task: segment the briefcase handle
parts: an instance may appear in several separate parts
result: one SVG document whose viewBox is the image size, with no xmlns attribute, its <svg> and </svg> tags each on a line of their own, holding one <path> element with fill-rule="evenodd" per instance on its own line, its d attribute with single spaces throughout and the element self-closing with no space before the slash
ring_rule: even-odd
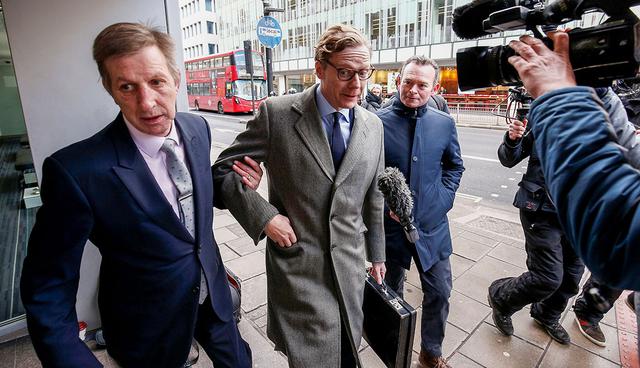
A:
<svg viewBox="0 0 640 368">
<path fill-rule="evenodd" d="M 367 268 L 367 278 L 371 277 L 373 280 L 373 284 L 376 285 L 377 289 L 378 287 L 384 295 L 387 296 L 389 295 L 388 292 L 386 283 L 384 279 L 382 280 L 382 284 L 378 284 L 375 280 L 371 275 L 370 270 L 371 272 L 371 268 Z"/>
</svg>

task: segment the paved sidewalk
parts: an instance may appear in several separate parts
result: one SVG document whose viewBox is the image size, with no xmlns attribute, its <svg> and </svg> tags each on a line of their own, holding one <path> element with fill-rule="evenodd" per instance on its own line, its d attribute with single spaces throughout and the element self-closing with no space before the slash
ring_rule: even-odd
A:
<svg viewBox="0 0 640 368">
<path fill-rule="evenodd" d="M 453 242 L 454 253 L 451 257 L 454 286 L 450 301 L 451 305 L 443 349 L 453 367 L 527 368 L 532 367 L 621 367 L 615 307 L 608 313 L 601 324 L 609 345 L 605 348 L 598 347 L 584 338 L 578 330 L 569 306 L 563 316 L 563 325 L 571 335 L 572 343 L 568 346 L 561 345 L 552 340 L 529 316 L 529 309 L 525 308 L 514 316 L 515 334 L 511 337 L 504 336 L 494 327 L 487 301 L 487 289 L 490 283 L 497 278 L 520 275 L 526 268 L 526 254 L 524 250 L 524 240 L 517 212 L 498 210 L 486 207 L 472 199 L 457 197 L 454 207 L 449 215 Z M 242 307 L 245 319 L 264 336 L 266 336 L 266 281 L 264 259 L 265 241 L 256 246 L 228 212 L 216 210 L 215 232 L 226 265 L 243 280 Z M 420 304 L 422 295 L 418 275 L 413 267 L 408 274 L 405 293 L 406 300 L 417 309 L 419 318 L 421 311 Z M 364 341 L 360 352 L 366 368 L 384 367 Z M 414 360 L 416 360 L 420 341 L 418 328 L 414 340 Z M 286 366 L 286 362 L 273 357 L 271 365 L 275 367 Z M 222 147 L 215 147 L 211 157 L 217 157 Z M 266 182 L 258 190 L 266 197 Z M 637 332 L 633 331 L 629 338 L 636 338 Z"/>
<path fill-rule="evenodd" d="M 517 213 L 513 211 L 502 211 L 485 207 L 471 199 L 458 197 L 449 216 L 453 240 L 454 253 L 451 257 L 454 286 L 451 298 L 451 305 L 444 344 L 444 352 L 453 367 L 527 368 L 532 367 L 621 367 L 615 311 L 610 311 L 603 321 L 602 327 L 609 344 L 606 348 L 598 347 L 584 338 L 576 327 L 573 314 L 568 307 L 563 317 L 563 324 L 570 334 L 573 342 L 568 347 L 551 340 L 548 336 L 529 316 L 527 308 L 514 315 L 515 334 L 511 337 L 502 336 L 494 326 L 487 303 L 487 289 L 490 283 L 497 278 L 520 275 L 526 268 L 526 257 L 523 236 Z M 266 336 L 266 281 L 264 259 L 265 241 L 256 246 L 228 212 L 216 210 L 215 232 L 226 265 L 243 280 L 242 307 L 245 317 L 262 335 Z M 414 267 L 408 274 L 405 295 L 407 301 L 417 309 L 420 318 L 420 304 L 422 295 L 418 276 Z M 384 367 L 364 341 L 361 353 L 365 367 Z M 414 361 L 421 346 L 418 328 L 414 341 Z M 271 364 L 275 367 L 286 366 L 284 359 L 280 360 L 274 357 Z M 258 190 L 266 197 L 266 182 Z M 217 157 L 221 147 L 216 147 L 212 156 Z"/>
<path fill-rule="evenodd" d="M 618 334 L 631 343 L 638 337 L 634 326 L 616 323 L 616 309 L 624 312 L 623 298 L 606 316 L 601 325 L 609 345 L 604 348 L 596 346 L 584 338 L 577 329 L 573 313 L 568 309 L 563 315 L 562 325 L 570 332 L 572 343 L 567 347 L 553 341 L 530 319 L 528 307 L 514 315 L 515 334 L 511 337 L 504 336 L 494 327 L 487 301 L 487 287 L 496 278 L 520 275 L 526 268 L 526 257 L 522 232 L 516 212 L 491 209 L 469 198 L 458 197 L 449 216 L 453 242 L 454 253 L 451 257 L 454 286 L 450 300 L 451 304 L 443 350 L 453 368 L 469 368 L 476 367 L 505 368 L 554 367 L 571 368 L 597 367 L 601 368 L 622 367 Z M 266 337 L 266 307 L 267 297 L 265 267 L 265 240 L 256 246 L 228 211 L 215 210 L 214 232 L 225 263 L 242 281 L 242 304 L 243 318 L 240 324 L 241 333 L 252 347 L 255 367 L 279 368 L 287 366 L 286 358 L 281 354 L 273 351 L 273 345 Z M 40 367 L 27 336 L 0 346 L 0 367 Z M 422 295 L 418 276 L 413 267 L 405 285 L 405 298 L 421 314 L 420 303 Z M 360 353 L 366 368 L 384 367 L 364 341 Z M 117 367 L 104 351 L 97 351 L 97 355 L 106 367 Z M 419 321 L 414 341 L 413 367 L 420 347 Z M 206 354 L 202 354 L 196 367 L 211 367 Z M 217 157 L 223 146 L 216 146 L 212 152 L 212 158 Z M 266 197 L 266 179 L 258 190 Z"/>
</svg>

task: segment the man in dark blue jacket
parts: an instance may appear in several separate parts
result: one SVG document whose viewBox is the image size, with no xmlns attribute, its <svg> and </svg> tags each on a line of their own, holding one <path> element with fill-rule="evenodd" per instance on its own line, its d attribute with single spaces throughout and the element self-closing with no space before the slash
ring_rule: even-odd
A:
<svg viewBox="0 0 640 368">
<path fill-rule="evenodd" d="M 640 290 L 640 204 L 640 173 L 630 165 L 621 147 L 614 142 L 616 138 L 608 124 L 609 118 L 593 89 L 586 87 L 577 87 L 575 77 L 569 59 L 569 36 L 561 31 L 550 36 L 554 42 L 553 52 L 540 41 L 529 36 L 522 36 L 519 41 L 513 41 L 509 44 L 517 53 L 508 60 L 516 69 L 529 93 L 536 99 L 531 107 L 530 118 L 548 187 L 556 206 L 560 221 L 572 245 L 594 275 L 611 286 L 623 289 Z M 635 293 L 635 306 L 638 313 L 640 293 Z"/>
<path fill-rule="evenodd" d="M 104 29 L 95 40 L 93 51 L 104 86 L 121 110 L 113 122 L 92 137 L 59 150 L 43 162 L 42 201 L 30 239 L 21 279 L 21 293 L 26 312 L 29 332 L 36 352 L 44 367 L 85 368 L 102 366 L 78 336 L 78 321 L 75 308 L 82 254 L 87 240 L 95 244 L 101 254 L 98 302 L 108 354 L 124 367 L 153 367 L 180 368 L 184 366 L 193 338 L 197 340 L 217 367 L 246 368 L 251 366 L 250 349 L 241 337 L 232 315 L 232 303 L 225 271 L 212 229 L 214 197 L 210 158 L 211 135 L 207 122 L 199 116 L 176 113 L 175 107 L 180 75 L 173 56 L 173 42 L 167 34 L 136 23 L 117 23 Z"/>
<path fill-rule="evenodd" d="M 451 267 L 449 257 L 453 251 L 447 215 L 452 206 L 464 170 L 454 120 L 450 115 L 427 106 L 431 94 L 437 87 L 438 65 L 426 57 L 413 56 L 404 63 L 397 81 L 399 98 L 390 106 L 377 112 L 384 125 L 385 164 L 399 169 L 405 176 L 414 198 L 414 218 L 420 237 L 416 244 L 409 242 L 405 236 L 402 226 L 389 214 L 385 219 L 387 265 L 386 283 L 402 296 L 405 270 L 409 269 L 412 257 L 418 267 L 423 293 L 421 329 L 421 349 L 419 360 L 421 367 L 448 367 L 442 356 L 442 345 L 449 308 L 449 298 L 452 286 Z"/>
</svg>

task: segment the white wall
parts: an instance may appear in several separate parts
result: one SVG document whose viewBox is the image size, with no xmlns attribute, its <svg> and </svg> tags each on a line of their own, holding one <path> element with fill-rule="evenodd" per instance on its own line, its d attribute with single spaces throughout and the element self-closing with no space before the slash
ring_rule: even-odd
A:
<svg viewBox="0 0 640 368">
<path fill-rule="evenodd" d="M 105 27 L 116 22 L 140 22 L 168 29 L 176 41 L 178 65 L 183 65 L 178 3 L 174 0 L 58 0 L 3 0 L 3 5 L 8 37 L 15 68 L 17 82 L 35 166 L 39 177 L 44 158 L 59 149 L 74 142 L 90 136 L 111 122 L 118 112 L 117 106 L 102 87 L 97 69 L 92 57 L 91 49 L 94 37 Z M 100 257 L 95 247 L 89 244 L 85 250 L 81 272 L 80 289 L 78 295 L 77 309 L 79 318 L 88 322 L 91 329 L 99 325 L 96 301 L 96 288 Z M 181 88 L 178 98 L 178 110 L 184 111 L 188 108 L 185 89 Z"/>
</svg>

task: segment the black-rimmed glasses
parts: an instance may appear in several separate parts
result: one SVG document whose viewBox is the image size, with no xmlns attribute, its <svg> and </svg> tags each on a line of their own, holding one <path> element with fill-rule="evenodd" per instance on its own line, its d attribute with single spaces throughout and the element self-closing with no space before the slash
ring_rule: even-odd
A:
<svg viewBox="0 0 640 368">
<path fill-rule="evenodd" d="M 337 72 L 338 79 L 342 81 L 350 81 L 356 74 L 360 80 L 366 80 L 370 78 L 372 74 L 375 70 L 375 68 L 371 68 L 358 70 L 354 70 L 346 68 L 338 68 L 326 59 L 325 62 L 334 68 Z"/>
</svg>

